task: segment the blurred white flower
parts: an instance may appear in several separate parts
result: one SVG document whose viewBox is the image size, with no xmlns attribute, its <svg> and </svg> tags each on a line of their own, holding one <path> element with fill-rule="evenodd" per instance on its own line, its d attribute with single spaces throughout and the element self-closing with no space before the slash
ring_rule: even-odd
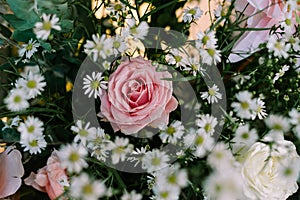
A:
<svg viewBox="0 0 300 200">
<path fill-rule="evenodd" d="M 121 162 L 125 161 L 126 157 L 130 152 L 131 154 L 132 148 L 133 150 L 133 145 L 129 143 L 129 139 L 127 138 L 121 138 L 117 136 L 114 141 L 108 144 L 107 149 L 111 151 L 112 152 L 111 156 L 112 164 L 118 164 L 121 160 Z"/>
<path fill-rule="evenodd" d="M 107 189 L 104 183 L 100 180 L 93 180 L 85 173 L 81 173 L 78 177 L 74 176 L 71 180 L 70 193 L 72 197 L 76 199 L 89 200 L 97 200 L 102 197 L 106 195 L 106 191 Z"/>
<path fill-rule="evenodd" d="M 35 74 L 30 71 L 29 72 L 25 78 L 26 79 L 20 78 L 18 82 L 18 87 L 24 88 L 27 94 L 28 98 L 34 98 L 39 95 L 40 95 L 43 90 L 44 92 L 44 87 L 48 84 L 46 84 L 44 76 L 38 73 L 35 73 Z"/>
<path fill-rule="evenodd" d="M 167 127 L 160 132 L 159 136 L 161 139 L 163 143 L 169 143 L 176 144 L 179 139 L 181 139 L 181 138 L 184 133 L 184 126 L 183 126 L 181 121 L 175 120 Z"/>
<path fill-rule="evenodd" d="M 137 193 L 135 192 L 137 191 L 133 190 L 129 193 L 125 192 L 121 197 L 121 200 L 142 200 L 142 196 L 143 198 L 142 194 Z"/>
<path fill-rule="evenodd" d="M 43 125 L 45 124 L 38 118 L 36 118 L 32 116 L 28 116 L 26 120 L 24 122 L 20 123 L 19 127 L 17 129 L 21 134 L 20 140 L 22 141 L 26 141 L 34 139 L 42 135 L 44 130 Z"/>
<path fill-rule="evenodd" d="M 237 115 L 238 116 L 245 119 L 249 119 L 251 118 L 253 109 L 255 109 L 255 107 L 254 107 L 256 102 L 252 99 L 252 93 L 251 93 L 248 91 L 241 91 L 236 94 L 236 99 L 240 102 L 234 102 L 230 105 L 232 106 Z"/>
<path fill-rule="evenodd" d="M 77 133 L 77 134 L 74 139 L 74 142 L 78 142 L 79 141 L 84 145 L 86 145 L 87 141 L 88 140 L 94 137 L 96 133 L 96 128 L 94 127 L 90 127 L 89 129 L 90 123 L 91 122 L 89 122 L 84 125 L 84 122 L 81 120 L 77 120 L 76 125 L 77 126 L 72 126 L 71 129 L 73 132 Z"/>
<path fill-rule="evenodd" d="M 97 63 L 98 59 L 102 62 L 103 62 L 102 60 L 112 55 L 113 53 L 113 43 L 112 38 L 106 38 L 106 36 L 104 33 L 100 38 L 99 34 L 93 34 L 92 37 L 93 40 L 87 40 L 85 45 L 84 46 L 84 51 L 86 54 L 91 56 L 93 61 Z"/>
<path fill-rule="evenodd" d="M 153 149 L 152 151 L 149 151 L 143 156 L 142 161 L 142 168 L 147 170 L 148 173 L 151 173 L 163 168 L 167 166 L 170 159 L 168 155 L 164 152 L 157 149 Z"/>
<path fill-rule="evenodd" d="M 207 134 L 212 136 L 215 131 L 215 127 L 218 123 L 217 118 L 214 117 L 208 114 L 204 115 L 197 115 L 198 119 L 196 119 L 196 124 L 199 128 L 199 129 Z"/>
<path fill-rule="evenodd" d="M 37 49 L 40 45 L 35 39 L 34 42 L 32 38 L 31 38 L 28 43 L 29 44 L 22 44 L 21 47 L 23 47 L 18 50 L 18 53 L 20 57 L 21 57 L 25 56 L 23 55 L 25 54 L 26 59 L 30 59 L 34 53 L 38 51 Z"/>
<path fill-rule="evenodd" d="M 273 79 L 273 83 L 275 83 L 280 77 L 284 76 L 285 72 L 289 70 L 290 66 L 286 65 L 285 65 L 278 71 L 280 72 L 276 73 L 274 78 Z"/>
<path fill-rule="evenodd" d="M 24 110 L 29 107 L 28 97 L 26 93 L 23 89 L 14 89 L 10 91 L 8 95 L 4 100 L 4 102 L 6 105 L 7 109 L 14 112 L 18 112 Z"/>
<path fill-rule="evenodd" d="M 36 35 L 36 37 L 43 40 L 47 40 L 50 35 L 52 29 L 59 31 L 61 30 L 61 27 L 57 24 L 59 20 L 59 19 L 55 14 L 53 15 L 50 14 L 48 15 L 44 13 L 42 15 L 42 22 L 37 22 L 33 30 Z"/>
<path fill-rule="evenodd" d="M 210 47 L 212 48 L 203 49 L 199 49 L 199 51 L 201 58 L 202 63 L 204 63 L 210 65 L 214 64 L 215 65 L 220 62 L 221 62 L 221 51 L 216 49 L 216 47 Z"/>
<path fill-rule="evenodd" d="M 149 24 L 148 26 L 147 22 L 143 21 L 137 26 L 136 24 L 136 20 L 133 18 L 131 18 L 127 20 L 127 24 L 128 26 L 123 30 L 121 34 L 126 38 L 128 37 L 132 37 L 132 38 L 140 40 L 144 40 L 145 38 L 148 34 L 149 28 Z"/>
<path fill-rule="evenodd" d="M 202 9 L 201 11 L 200 8 L 197 6 L 193 8 L 187 8 L 183 10 L 183 21 L 186 22 L 190 23 L 194 20 L 198 20 L 201 16 L 203 13 Z"/>
<path fill-rule="evenodd" d="M 289 57 L 288 51 L 290 50 L 291 46 L 291 44 L 286 44 L 284 40 L 278 39 L 277 36 L 273 35 L 271 35 L 268 40 L 267 43 L 267 47 L 269 52 L 273 52 L 274 56 L 277 57 L 282 58 L 282 57 L 286 59 L 287 58 Z"/>
<path fill-rule="evenodd" d="M 88 153 L 84 146 L 81 144 L 71 143 L 73 144 L 69 144 L 61 146 L 60 150 L 57 152 L 62 166 L 63 167 L 67 168 L 68 172 L 72 173 L 73 172 L 78 173 L 84 168 L 88 167 L 88 165 L 86 161 L 85 160 L 85 155 L 86 157 Z"/>
</svg>

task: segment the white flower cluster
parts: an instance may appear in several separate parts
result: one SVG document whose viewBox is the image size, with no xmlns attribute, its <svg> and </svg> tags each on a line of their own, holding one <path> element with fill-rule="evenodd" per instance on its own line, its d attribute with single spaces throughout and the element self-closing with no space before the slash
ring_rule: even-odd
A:
<svg viewBox="0 0 300 200">
<path fill-rule="evenodd" d="M 27 75 L 26 77 L 22 77 L 16 80 L 15 87 L 9 92 L 8 96 L 4 99 L 4 103 L 6 104 L 8 110 L 16 112 L 25 110 L 26 109 L 30 106 L 28 100 L 35 98 L 39 95 L 40 95 L 46 85 L 45 79 L 43 75 L 36 73 L 35 74 L 30 71 Z"/>
</svg>

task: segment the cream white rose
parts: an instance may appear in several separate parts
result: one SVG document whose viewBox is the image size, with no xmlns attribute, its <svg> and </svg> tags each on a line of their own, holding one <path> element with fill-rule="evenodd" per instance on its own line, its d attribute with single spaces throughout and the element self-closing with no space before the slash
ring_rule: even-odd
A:
<svg viewBox="0 0 300 200">
<path fill-rule="evenodd" d="M 242 157 L 241 161 L 242 166 L 241 170 L 244 181 L 244 193 L 247 199 L 256 200 L 284 200 L 297 191 L 298 187 L 296 181 L 297 177 L 292 179 L 282 176 L 282 167 L 290 165 L 290 163 L 294 163 L 300 159 L 295 147 L 293 143 L 285 140 L 281 140 L 275 146 L 274 145 L 272 151 L 269 145 L 259 142 L 254 143 L 246 153 Z M 298 174 L 296 172 L 296 177 Z"/>
</svg>

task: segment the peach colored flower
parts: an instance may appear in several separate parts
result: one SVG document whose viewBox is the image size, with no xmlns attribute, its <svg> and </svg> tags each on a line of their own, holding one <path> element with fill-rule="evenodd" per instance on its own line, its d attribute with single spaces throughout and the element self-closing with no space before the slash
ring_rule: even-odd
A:
<svg viewBox="0 0 300 200">
<path fill-rule="evenodd" d="M 22 183 L 21 178 L 24 174 L 24 170 L 21 158 L 22 158 L 21 154 L 18 150 L 13 147 L 8 147 L 4 152 L 0 154 L 0 198 L 3 198 L 13 194 L 18 190 Z"/>
<path fill-rule="evenodd" d="M 47 164 L 46 166 L 38 170 L 37 174 L 31 172 L 30 176 L 25 179 L 25 184 L 33 187 L 38 190 L 43 192 L 47 192 L 48 195 L 51 200 L 56 198 L 63 194 L 64 190 L 64 186 L 68 186 L 68 177 L 67 177 L 65 168 L 62 168 L 60 164 L 59 159 L 57 155 L 57 151 L 55 150 L 48 159 Z"/>
<path fill-rule="evenodd" d="M 284 1 L 280 0 L 235 0 L 235 6 L 236 10 L 243 13 L 247 18 L 248 16 L 246 28 L 258 28 L 256 29 L 265 28 L 270 28 L 275 25 L 279 25 L 282 20 L 284 20 Z M 230 62 L 237 62 L 247 57 L 256 51 L 259 45 L 267 40 L 269 35 L 269 30 L 257 30 L 253 31 L 246 31 L 239 39 L 232 48 L 232 52 L 229 57 Z M 235 53 L 241 53 L 239 55 Z"/>
<path fill-rule="evenodd" d="M 156 67 L 151 64 L 151 62 L 140 57 L 125 60 L 120 64 L 115 72 L 110 75 L 108 83 L 108 92 L 101 97 L 101 116 L 105 117 L 110 123 L 115 132 L 119 130 L 128 135 L 136 133 L 143 128 L 148 125 L 155 127 L 158 127 L 167 125 L 169 120 L 169 113 L 177 108 L 178 102 L 172 95 L 173 89 L 171 81 L 161 80 L 164 78 L 172 78 L 171 74 L 167 71 L 159 72 L 156 71 Z"/>
</svg>

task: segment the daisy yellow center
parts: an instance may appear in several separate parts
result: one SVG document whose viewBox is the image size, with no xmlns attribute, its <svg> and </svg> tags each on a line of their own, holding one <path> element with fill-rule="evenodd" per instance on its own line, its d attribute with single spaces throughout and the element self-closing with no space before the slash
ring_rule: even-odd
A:
<svg viewBox="0 0 300 200">
<path fill-rule="evenodd" d="M 92 89 L 98 89 L 100 85 L 100 83 L 99 82 L 94 80 L 95 81 L 92 81 L 90 85 Z"/>
<path fill-rule="evenodd" d="M 215 89 L 209 88 L 208 92 L 210 96 L 215 96 L 216 95 L 216 91 L 214 90 Z"/>
<path fill-rule="evenodd" d="M 159 158 L 156 157 L 151 160 L 151 164 L 154 166 L 158 166 L 160 163 L 161 162 Z"/>
<path fill-rule="evenodd" d="M 246 101 L 240 103 L 241 107 L 241 108 L 245 110 L 249 108 L 249 106 L 248 102 L 244 102 Z"/>
<path fill-rule="evenodd" d="M 116 4 L 114 7 L 116 11 L 121 11 L 122 9 L 122 5 L 120 4 Z"/>
<path fill-rule="evenodd" d="M 178 183 L 177 182 L 177 178 L 175 174 L 171 174 L 173 175 L 168 176 L 168 182 L 174 184 Z"/>
<path fill-rule="evenodd" d="M 69 161 L 73 162 L 77 162 L 80 158 L 80 157 L 76 152 L 72 152 L 69 156 Z"/>
<path fill-rule="evenodd" d="M 218 159 L 222 159 L 224 155 L 222 152 L 216 152 L 215 157 Z"/>
<path fill-rule="evenodd" d="M 182 59 L 182 57 L 180 56 L 174 56 L 175 62 L 177 63 L 181 61 Z"/>
<path fill-rule="evenodd" d="M 120 42 L 116 41 L 113 43 L 114 48 L 118 49 L 121 45 Z"/>
<path fill-rule="evenodd" d="M 283 49 L 283 48 L 280 42 L 276 42 L 274 46 L 275 46 L 275 48 L 279 50 Z"/>
<path fill-rule="evenodd" d="M 117 147 L 115 150 L 114 148 L 114 153 L 118 154 L 122 154 L 124 151 L 124 146 L 121 146 Z"/>
<path fill-rule="evenodd" d="M 218 184 L 215 185 L 215 190 L 217 193 L 221 192 L 222 188 L 222 186 Z"/>
<path fill-rule="evenodd" d="M 99 43 L 97 45 L 96 43 L 95 49 L 99 51 L 101 51 L 103 48 L 103 44 Z"/>
<path fill-rule="evenodd" d="M 206 132 L 210 132 L 212 129 L 212 128 L 211 124 L 207 123 L 208 124 L 205 124 L 204 128 Z"/>
<path fill-rule="evenodd" d="M 88 135 L 88 132 L 85 130 L 83 129 L 79 131 L 79 135 L 84 137 Z"/>
<path fill-rule="evenodd" d="M 52 27 L 52 26 L 51 22 L 43 22 L 43 29 L 47 31 L 50 31 Z"/>
<path fill-rule="evenodd" d="M 172 135 L 176 132 L 175 128 L 171 126 L 169 127 L 168 127 L 166 131 L 168 133 L 166 134 Z"/>
<path fill-rule="evenodd" d="M 26 50 L 30 51 L 31 50 L 33 49 L 33 44 L 28 44 L 26 48 Z"/>
<path fill-rule="evenodd" d="M 202 136 L 198 136 L 196 139 L 196 142 L 195 142 L 197 146 L 202 145 L 204 141 L 204 138 Z"/>
<path fill-rule="evenodd" d="M 286 168 L 284 171 L 284 175 L 287 176 L 291 176 L 293 174 L 293 170 L 290 168 Z"/>
<path fill-rule="evenodd" d="M 28 127 L 27 130 L 29 133 L 33 133 L 35 129 L 36 128 L 32 125 Z"/>
<path fill-rule="evenodd" d="M 285 21 L 286 25 L 290 26 L 291 24 L 292 26 L 292 22 L 291 19 L 286 19 Z"/>
<path fill-rule="evenodd" d="M 202 39 L 202 43 L 205 45 L 209 40 L 210 39 L 209 36 L 205 35 Z"/>
<path fill-rule="evenodd" d="M 92 194 L 93 192 L 93 188 L 91 184 L 87 184 L 83 186 L 82 190 L 84 194 Z"/>
<path fill-rule="evenodd" d="M 249 138 L 249 134 L 246 132 L 247 133 L 244 133 L 240 136 L 244 139 L 248 139 Z"/>
<path fill-rule="evenodd" d="M 215 50 L 210 48 L 211 49 L 207 49 L 208 54 L 212 57 L 214 57 L 215 53 Z"/>
<path fill-rule="evenodd" d="M 282 130 L 282 126 L 279 124 L 275 124 L 273 127 L 274 130 L 280 130 L 278 131 Z"/>
<path fill-rule="evenodd" d="M 198 66 L 196 64 L 192 64 L 191 67 L 193 71 L 197 71 L 198 70 Z"/>
<path fill-rule="evenodd" d="M 22 97 L 20 96 L 15 96 L 13 100 L 14 100 L 14 103 L 20 103 L 22 101 Z"/>
<path fill-rule="evenodd" d="M 137 34 L 138 32 L 137 31 L 137 27 L 135 26 L 130 28 L 130 33 L 133 34 Z"/>
<path fill-rule="evenodd" d="M 194 15 L 196 14 L 196 10 L 194 9 L 190 9 L 188 12 L 189 14 Z"/>
<path fill-rule="evenodd" d="M 29 146 L 33 147 L 37 147 L 38 145 L 38 144 L 37 140 L 33 140 L 29 142 Z"/>
<path fill-rule="evenodd" d="M 164 191 L 160 193 L 160 196 L 163 198 L 161 199 L 165 199 L 169 197 L 169 192 L 168 191 Z"/>
<path fill-rule="evenodd" d="M 29 80 L 27 83 L 27 87 L 33 89 L 34 87 L 35 89 L 37 85 L 36 81 L 32 80 Z"/>
</svg>

